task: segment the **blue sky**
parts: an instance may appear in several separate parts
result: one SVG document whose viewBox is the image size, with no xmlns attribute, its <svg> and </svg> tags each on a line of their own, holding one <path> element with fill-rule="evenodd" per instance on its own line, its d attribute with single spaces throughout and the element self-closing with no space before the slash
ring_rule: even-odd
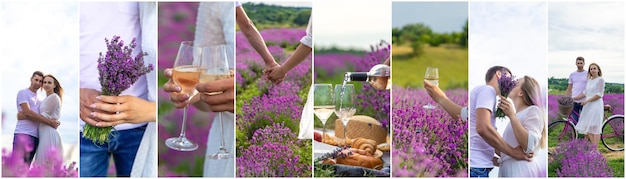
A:
<svg viewBox="0 0 626 179">
<path fill-rule="evenodd" d="M 392 7 L 392 27 L 396 27 L 400 28 L 405 25 L 418 22 L 427 25 L 435 32 L 443 33 L 450 32 L 461 32 L 465 23 L 468 18 L 468 2 L 393 2 Z"/>
<path fill-rule="evenodd" d="M 2 110 L 5 114 L 4 124 L 2 128 L 2 135 L 12 135 L 16 122 L 15 118 L 17 110 L 15 99 L 18 91 L 26 88 L 30 85 L 29 80 L 32 72 L 39 70 L 56 76 L 65 90 L 62 106 L 60 131 L 64 143 L 78 143 L 78 96 L 79 92 L 78 77 L 79 70 L 78 63 L 79 38 L 78 33 L 78 4 L 70 2 L 34 2 L 28 3 L 18 2 L 16 3 L 2 3 L 0 10 L 0 38 L 4 41 L 0 45 L 0 59 L 2 59 L 2 89 L 1 93 L 3 97 L 2 104 Z M 45 97 L 45 92 L 39 92 L 41 97 Z M 10 146 L 9 142 L 3 142 L 3 148 L 5 143 Z"/>
<path fill-rule="evenodd" d="M 549 75 L 560 78 L 567 78 L 570 73 L 576 70 L 575 61 L 576 57 L 583 56 L 586 62 L 585 69 L 587 69 L 589 64 L 595 62 L 601 67 L 605 81 L 610 82 L 624 83 L 624 2 L 550 2 L 548 10 L 549 19 L 548 23 L 549 39 Z"/>
</svg>

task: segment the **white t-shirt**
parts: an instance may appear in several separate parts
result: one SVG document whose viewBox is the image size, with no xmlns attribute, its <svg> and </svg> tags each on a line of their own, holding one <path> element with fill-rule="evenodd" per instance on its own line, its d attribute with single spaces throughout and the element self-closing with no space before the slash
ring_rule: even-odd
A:
<svg viewBox="0 0 626 179">
<path fill-rule="evenodd" d="M 38 97 L 36 92 L 33 92 L 27 88 L 19 91 L 17 96 L 16 101 L 18 112 L 22 111 L 20 104 L 27 103 L 32 111 L 39 114 L 39 108 L 41 101 Z M 26 134 L 34 137 L 38 137 L 38 130 L 39 122 L 33 121 L 29 119 L 25 119 L 23 120 L 18 120 L 14 133 L 17 134 Z"/>
<path fill-rule="evenodd" d="M 97 61 L 100 52 L 105 53 L 107 49 L 104 39 L 106 38 L 110 40 L 114 35 L 119 35 L 126 45 L 130 44 L 132 38 L 136 38 L 137 45 L 133 52 L 133 58 L 141 49 L 141 26 L 139 20 L 139 11 L 138 2 L 84 2 L 80 4 L 80 84 L 80 88 L 87 88 L 101 91 L 101 86 L 98 79 Z M 137 80 L 131 87 L 120 94 L 120 96 L 126 95 L 135 96 L 147 100 L 149 99 L 149 94 L 146 76 L 144 75 Z M 115 130 L 123 130 L 132 129 L 147 124 L 145 123 L 134 124 L 124 123 L 115 126 Z M 81 120 L 81 127 L 86 123 Z"/>
<path fill-rule="evenodd" d="M 309 19 L 308 24 L 306 31 L 306 35 L 300 40 L 301 43 L 307 46 L 312 48 L 313 39 L 312 38 L 312 14 Z"/>
<path fill-rule="evenodd" d="M 572 84 L 572 94 L 571 92 L 572 97 L 575 97 L 583 93 L 585 89 L 587 81 L 587 71 L 585 70 L 581 72 L 576 71 L 571 73 L 569 76 L 568 84 Z M 574 101 L 579 103 L 584 101 L 586 99 L 584 98 L 580 98 L 582 99 L 574 100 Z"/>
<path fill-rule="evenodd" d="M 492 159 L 496 150 L 491 146 L 477 133 L 476 128 L 477 117 L 476 116 L 476 110 L 482 108 L 489 109 L 492 113 L 490 121 L 492 126 L 496 129 L 495 120 L 495 112 L 497 101 L 496 93 L 495 89 L 491 86 L 487 85 L 483 85 L 475 88 L 471 91 L 470 96 L 470 142 L 470 167 L 479 168 L 493 168 Z"/>
</svg>

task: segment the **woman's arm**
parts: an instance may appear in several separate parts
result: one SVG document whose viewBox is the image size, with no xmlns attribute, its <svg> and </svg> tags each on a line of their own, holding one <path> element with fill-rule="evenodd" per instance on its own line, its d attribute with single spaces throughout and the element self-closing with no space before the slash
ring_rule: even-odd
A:
<svg viewBox="0 0 626 179">
<path fill-rule="evenodd" d="M 431 98 L 436 102 L 443 107 L 446 112 L 453 118 L 459 118 L 459 116 L 461 116 L 462 109 L 463 107 L 451 101 L 441 89 L 436 85 L 434 85 L 430 83 L 426 80 L 423 81 L 426 90 Z"/>
<path fill-rule="evenodd" d="M 602 98 L 603 97 L 605 84 L 603 78 L 599 77 L 599 81 L 600 80 L 596 86 L 595 87 L 596 94 L 590 94 L 593 95 L 592 97 L 582 102 L 581 104 L 584 105 L 590 102 L 592 102 Z"/>
</svg>

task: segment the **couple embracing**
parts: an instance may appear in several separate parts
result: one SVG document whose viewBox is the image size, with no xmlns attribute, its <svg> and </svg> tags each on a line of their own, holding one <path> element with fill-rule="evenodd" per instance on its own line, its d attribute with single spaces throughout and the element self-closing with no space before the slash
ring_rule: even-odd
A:
<svg viewBox="0 0 626 179">
<path fill-rule="evenodd" d="M 486 84 L 474 88 L 470 94 L 470 177 L 488 177 L 491 170 L 496 166 L 500 167 L 498 175 L 502 177 L 546 177 L 546 162 L 536 159 L 540 155 L 546 155 L 539 151 L 546 148 L 546 121 L 540 87 L 534 78 L 526 76 L 517 80 L 517 84 L 506 97 L 502 96 L 498 80 L 504 76 L 511 77 L 512 73 L 508 68 L 500 66 L 493 66 L 487 72 L 485 78 Z M 499 107 L 510 121 L 501 137 L 496 128 L 496 111 Z M 505 100 L 508 96 L 512 101 Z"/>
<path fill-rule="evenodd" d="M 63 90 L 58 80 L 52 74 L 45 75 L 39 71 L 35 71 L 30 78 L 30 87 L 19 91 L 16 98 L 18 113 L 17 117 L 18 119 L 14 133 L 13 148 L 13 153 L 19 157 L 23 156 L 25 164 L 32 164 L 32 166 L 44 166 L 55 160 L 62 160 L 63 154 L 63 150 L 61 138 L 57 129 L 60 124 L 59 120 L 61 108 L 61 102 Z M 43 100 L 38 97 L 37 92 L 42 87 L 47 96 Z"/>
</svg>

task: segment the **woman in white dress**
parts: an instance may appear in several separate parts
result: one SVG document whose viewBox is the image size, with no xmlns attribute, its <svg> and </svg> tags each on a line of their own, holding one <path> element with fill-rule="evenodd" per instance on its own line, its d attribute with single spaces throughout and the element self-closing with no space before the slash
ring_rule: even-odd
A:
<svg viewBox="0 0 626 179">
<path fill-rule="evenodd" d="M 602 99 L 605 85 L 601 70 L 598 64 L 593 63 L 588 66 L 587 84 L 584 92 L 578 96 L 572 98 L 575 100 L 585 98 L 585 101 L 581 102 L 583 108 L 580 114 L 579 121 L 575 127 L 579 134 L 585 134 L 585 139 L 589 140 L 593 145 L 597 145 L 600 139 L 601 129 L 604 116 L 604 104 Z"/>
<path fill-rule="evenodd" d="M 498 161 L 500 167 L 499 172 L 499 176 L 504 177 L 547 177 L 545 155 L 548 153 L 544 150 L 547 144 L 546 137 L 546 119 L 544 111 L 540 88 L 536 80 L 532 77 L 524 76 L 524 78 L 518 79 L 518 85 L 510 92 L 508 97 L 512 99 L 513 104 L 507 100 L 502 100 L 498 106 L 502 109 L 509 118 L 510 122 L 505 129 L 503 134 L 503 138 L 506 143 L 514 148 L 520 147 L 527 153 L 534 153 L 534 157 L 532 161 L 521 160 L 517 160 L 503 153 L 499 154 L 501 157 Z"/>
<path fill-rule="evenodd" d="M 39 144 L 37 147 L 37 152 L 35 155 L 33 165 L 35 166 L 54 165 L 51 161 L 59 160 L 63 161 L 63 152 L 62 141 L 59 133 L 56 129 L 44 124 L 40 124 L 38 128 L 39 136 Z M 46 118 L 49 120 L 57 120 L 60 118 L 61 104 L 61 100 L 63 89 L 57 79 L 52 75 L 49 74 L 43 77 L 43 88 L 46 93 L 46 97 L 42 102 L 39 108 L 40 115 L 37 117 Z"/>
</svg>

